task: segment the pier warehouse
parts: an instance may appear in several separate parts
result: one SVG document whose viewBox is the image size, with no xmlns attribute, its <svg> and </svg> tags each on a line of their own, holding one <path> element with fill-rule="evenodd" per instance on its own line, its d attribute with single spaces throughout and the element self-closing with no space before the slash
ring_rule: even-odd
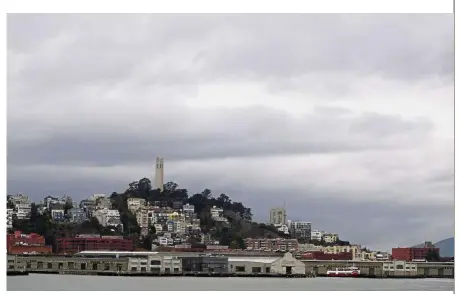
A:
<svg viewBox="0 0 459 294">
<path fill-rule="evenodd" d="M 239 273 L 265 273 L 288 274 L 305 274 L 306 270 L 306 267 L 304 263 L 294 258 L 291 253 L 285 253 L 285 255 L 280 257 L 255 257 L 247 256 L 233 257 L 229 257 L 228 260 L 229 268 L 230 272 Z"/>
</svg>

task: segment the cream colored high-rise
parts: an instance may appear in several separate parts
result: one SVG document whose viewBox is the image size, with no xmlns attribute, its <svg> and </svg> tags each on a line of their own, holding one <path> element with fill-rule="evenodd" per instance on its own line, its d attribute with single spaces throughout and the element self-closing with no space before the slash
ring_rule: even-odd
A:
<svg viewBox="0 0 459 294">
<path fill-rule="evenodd" d="M 164 165 L 163 158 L 158 158 L 160 157 L 156 158 L 155 180 L 155 187 L 156 189 L 160 189 L 160 191 L 163 191 L 164 181 Z"/>
<path fill-rule="evenodd" d="M 286 212 L 285 208 L 272 208 L 270 211 L 270 224 L 276 225 L 285 224 L 286 224 Z"/>
</svg>

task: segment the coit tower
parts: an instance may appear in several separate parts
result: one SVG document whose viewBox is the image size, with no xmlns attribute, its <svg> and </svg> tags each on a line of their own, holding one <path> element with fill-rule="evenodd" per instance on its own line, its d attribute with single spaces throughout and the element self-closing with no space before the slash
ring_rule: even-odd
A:
<svg viewBox="0 0 459 294">
<path fill-rule="evenodd" d="M 163 191 L 164 181 L 164 169 L 163 158 L 158 158 L 160 157 L 156 158 L 155 180 L 155 185 L 156 189 L 160 189 L 160 191 Z"/>
</svg>

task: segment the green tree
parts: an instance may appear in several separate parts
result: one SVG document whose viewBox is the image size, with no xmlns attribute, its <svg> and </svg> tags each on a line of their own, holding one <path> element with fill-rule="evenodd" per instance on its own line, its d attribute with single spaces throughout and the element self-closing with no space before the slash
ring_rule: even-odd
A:
<svg viewBox="0 0 459 294">
<path fill-rule="evenodd" d="M 428 252 L 426 254 L 425 259 L 429 262 L 436 262 L 440 261 L 440 256 L 438 251 L 434 250 L 428 250 Z"/>
</svg>

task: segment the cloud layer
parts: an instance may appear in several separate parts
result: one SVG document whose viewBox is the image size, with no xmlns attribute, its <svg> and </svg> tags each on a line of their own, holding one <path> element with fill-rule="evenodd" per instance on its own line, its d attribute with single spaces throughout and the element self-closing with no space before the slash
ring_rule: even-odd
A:
<svg viewBox="0 0 459 294">
<path fill-rule="evenodd" d="M 287 204 L 289 218 L 313 221 L 313 228 L 338 232 L 345 239 L 382 249 L 450 237 L 453 233 L 454 196 L 453 191 L 453 15 L 447 15 L 173 15 L 29 15 L 8 15 L 8 193 L 25 192 L 37 200 L 49 194 L 68 194 L 79 200 L 97 192 L 123 191 L 129 182 L 145 176 L 152 177 L 155 156 L 165 157 L 166 178 L 188 188 L 192 194 L 209 187 L 216 193 L 223 192 L 253 208 L 257 221 L 267 220 L 269 207 Z"/>
</svg>

